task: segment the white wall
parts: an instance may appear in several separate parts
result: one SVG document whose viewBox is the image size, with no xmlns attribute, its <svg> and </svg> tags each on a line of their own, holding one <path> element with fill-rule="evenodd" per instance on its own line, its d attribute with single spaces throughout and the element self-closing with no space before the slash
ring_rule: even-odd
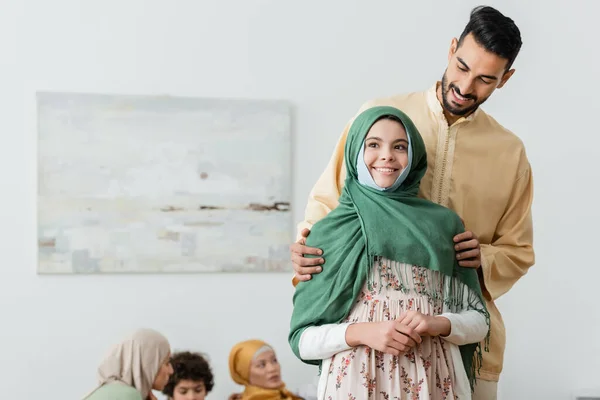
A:
<svg viewBox="0 0 600 400">
<path fill-rule="evenodd" d="M 76 399 L 93 387 L 97 363 L 107 346 L 134 327 L 151 326 L 166 333 L 176 348 L 198 349 L 210 354 L 216 374 L 216 387 L 211 398 L 222 399 L 235 388 L 227 373 L 227 351 L 236 341 L 254 336 L 270 341 L 277 348 L 284 367 L 284 378 L 291 387 L 311 379 L 315 372 L 296 361 L 286 342 L 292 290 L 288 274 L 254 275 L 71 276 L 36 276 L 36 132 L 34 92 L 40 90 L 197 96 L 286 98 L 296 105 L 294 180 L 295 219 L 300 220 L 309 189 L 325 165 L 341 130 L 363 101 L 376 96 L 428 88 L 444 71 L 449 41 L 462 30 L 474 1 L 366 1 L 170 0 L 3 0 L 0 15 L 0 173 L 2 185 L 0 255 L 0 389 L 4 398 Z M 525 42 L 512 81 L 487 102 L 485 109 L 524 139 L 534 169 L 536 189 L 535 214 L 537 265 L 500 303 L 508 330 L 507 360 L 501 383 L 501 399 L 567 399 L 574 389 L 600 384 L 600 318 L 596 293 L 600 276 L 596 255 L 600 213 L 597 209 L 599 172 L 598 101 L 598 2 L 546 0 L 525 1 L 490 1 L 518 22 Z"/>
</svg>

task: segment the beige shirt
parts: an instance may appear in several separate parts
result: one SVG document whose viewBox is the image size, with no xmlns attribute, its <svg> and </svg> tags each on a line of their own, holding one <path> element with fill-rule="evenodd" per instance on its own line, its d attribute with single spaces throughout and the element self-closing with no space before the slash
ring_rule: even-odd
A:
<svg viewBox="0 0 600 400">
<path fill-rule="evenodd" d="M 363 105 L 359 113 L 367 108 L 380 105 L 393 106 L 405 112 L 413 121 L 423 137 L 428 152 L 428 169 L 421 183 L 419 195 L 454 210 L 463 220 L 467 229 L 472 231 L 478 236 L 482 251 L 482 267 L 480 271 L 480 278 L 491 317 L 491 335 L 489 352 L 484 352 L 480 379 L 497 381 L 502 370 L 505 341 L 505 329 L 500 313 L 493 302 L 509 290 L 527 271 L 534 263 L 533 238 L 531 207 L 533 196 L 532 172 L 522 141 L 481 109 L 449 126 L 443 114 L 442 108 L 436 96 L 437 83 L 426 91 L 374 100 Z M 310 193 L 305 212 L 305 220 L 298 225 L 298 232 L 304 228 L 309 228 L 337 206 L 346 175 L 344 160 L 344 147 L 351 120 L 346 126 L 336 146 L 332 158 Z"/>
</svg>

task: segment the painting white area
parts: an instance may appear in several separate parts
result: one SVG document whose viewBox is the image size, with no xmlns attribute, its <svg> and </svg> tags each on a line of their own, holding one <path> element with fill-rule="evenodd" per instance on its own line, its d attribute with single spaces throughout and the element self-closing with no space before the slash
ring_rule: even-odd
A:
<svg viewBox="0 0 600 400">
<path fill-rule="evenodd" d="M 38 130 L 38 273 L 56 274 L 208 272 L 261 272 L 290 270 L 288 246 L 292 239 L 291 190 L 291 110 L 286 102 L 280 101 L 108 95 L 43 92 L 37 94 Z"/>
</svg>

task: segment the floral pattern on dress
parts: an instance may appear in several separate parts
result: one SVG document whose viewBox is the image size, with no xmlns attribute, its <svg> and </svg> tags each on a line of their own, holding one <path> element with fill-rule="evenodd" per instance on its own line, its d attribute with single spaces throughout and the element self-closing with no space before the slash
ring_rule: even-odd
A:
<svg viewBox="0 0 600 400">
<path fill-rule="evenodd" d="M 446 400 L 455 399 L 453 384 L 454 376 L 453 364 L 450 353 L 444 345 L 444 341 L 437 337 L 423 337 L 423 341 L 408 352 L 395 356 L 362 346 L 338 353 L 332 357 L 325 392 L 325 399 L 348 399 L 421 400 Z M 395 320 L 408 310 L 417 310 L 425 314 L 434 315 L 440 314 L 444 308 L 442 292 L 444 283 L 434 271 L 405 264 L 392 262 L 379 258 L 345 322 L 377 322 Z"/>
</svg>

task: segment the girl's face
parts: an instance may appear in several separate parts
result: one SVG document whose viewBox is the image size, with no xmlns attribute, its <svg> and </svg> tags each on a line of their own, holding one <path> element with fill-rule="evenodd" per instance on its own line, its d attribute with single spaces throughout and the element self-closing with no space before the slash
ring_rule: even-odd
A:
<svg viewBox="0 0 600 400">
<path fill-rule="evenodd" d="M 364 161 L 373 179 L 378 186 L 382 188 L 388 188 L 394 184 L 402 171 L 408 164 L 408 139 L 407 134 L 402 124 L 390 119 L 382 119 L 373 124 L 365 139 Z"/>
</svg>

